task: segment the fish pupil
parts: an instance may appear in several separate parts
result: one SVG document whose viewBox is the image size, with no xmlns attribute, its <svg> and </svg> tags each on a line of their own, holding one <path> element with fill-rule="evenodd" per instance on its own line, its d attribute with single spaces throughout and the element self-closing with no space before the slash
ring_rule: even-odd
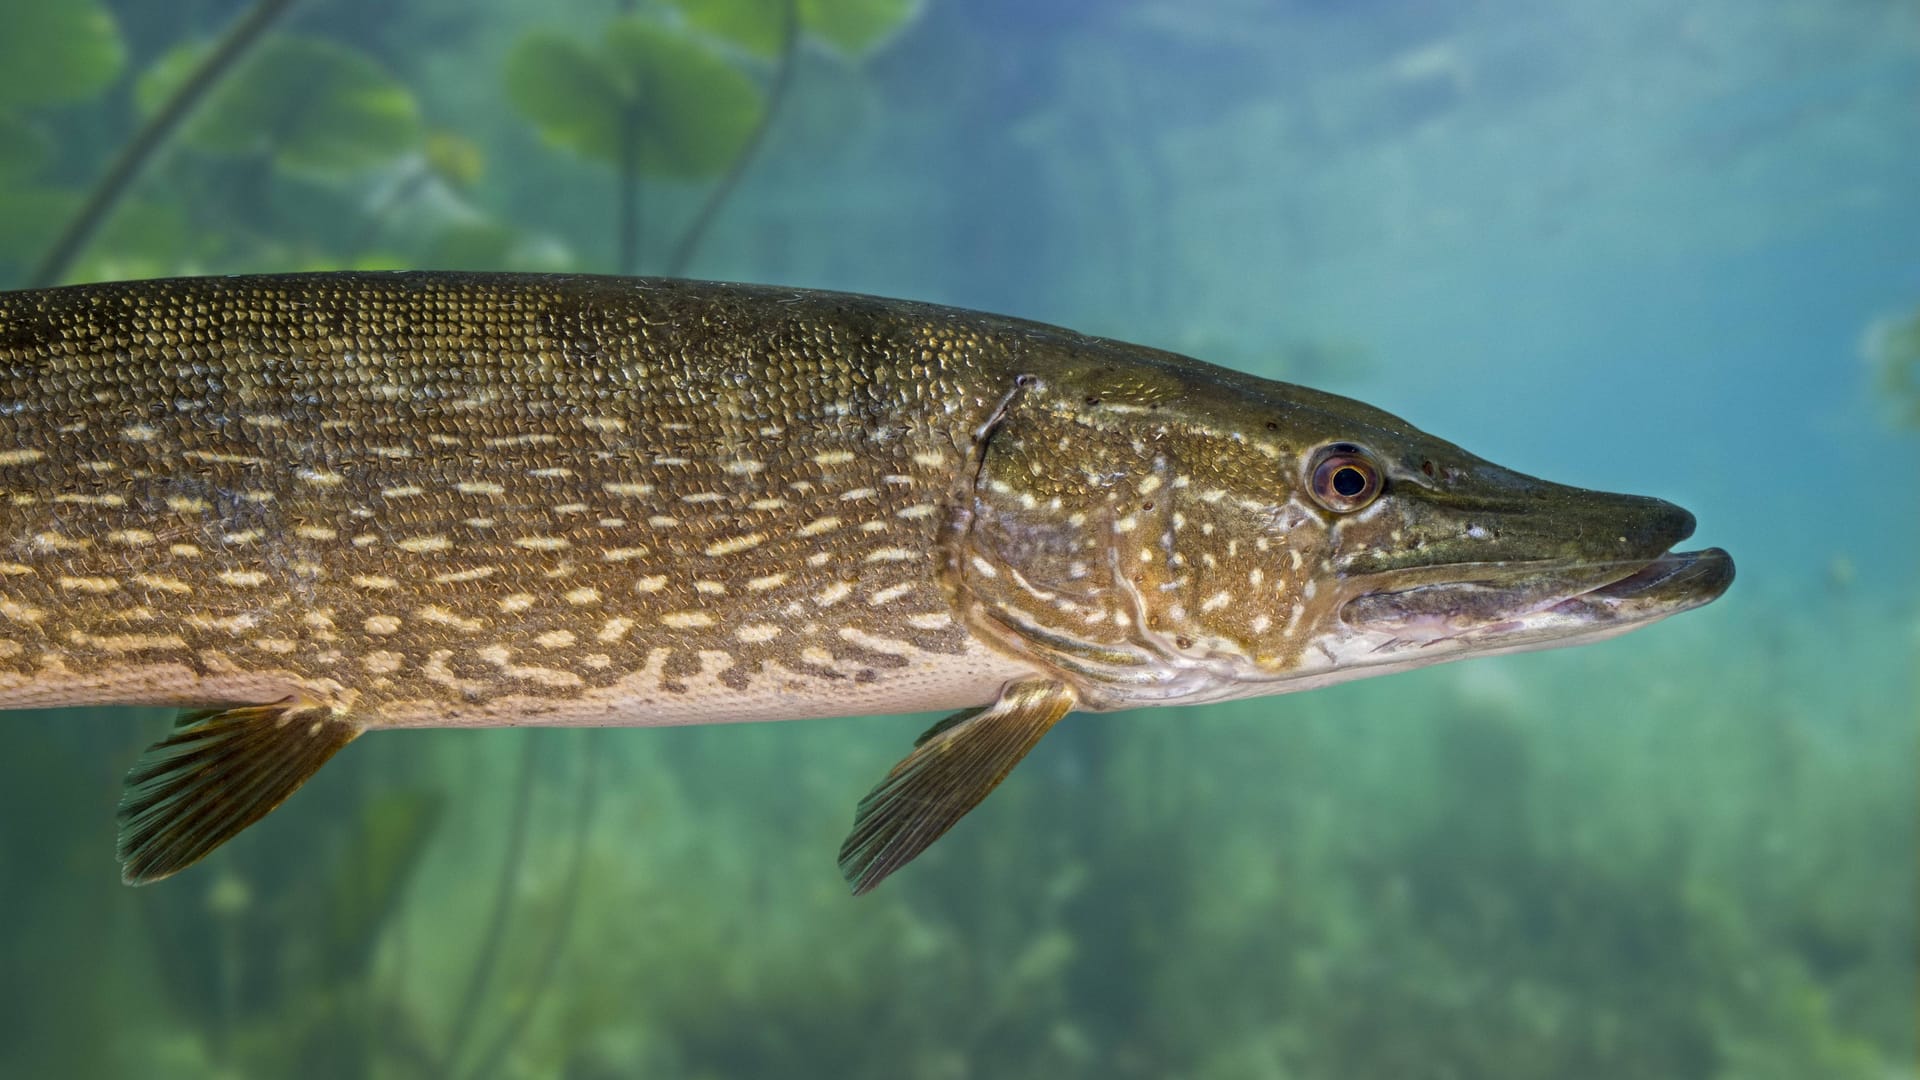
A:
<svg viewBox="0 0 1920 1080">
<path fill-rule="evenodd" d="M 1337 470 L 1332 477 L 1332 486 L 1341 497 L 1352 498 L 1362 493 L 1367 486 L 1367 479 L 1359 469 L 1347 465 Z"/>
</svg>

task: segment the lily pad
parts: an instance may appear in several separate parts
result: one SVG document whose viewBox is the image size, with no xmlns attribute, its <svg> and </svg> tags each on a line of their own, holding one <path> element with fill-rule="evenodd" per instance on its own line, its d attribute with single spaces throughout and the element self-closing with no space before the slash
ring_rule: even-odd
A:
<svg viewBox="0 0 1920 1080">
<path fill-rule="evenodd" d="M 183 134 L 184 143 L 207 153 L 234 156 L 266 155 L 285 170 L 323 178 L 348 174 L 383 165 L 420 145 L 422 128 L 418 103 L 410 91 L 370 56 L 358 50 L 319 39 L 276 37 L 264 43 L 214 91 L 188 122 Z M 148 112 L 158 107 L 204 58 L 206 45 L 179 47 L 158 61 L 136 86 L 136 101 Z"/>
<path fill-rule="evenodd" d="M 66 101 L 85 98 L 108 87 L 121 70 L 127 54 L 117 24 L 101 0 L 0 0 L 0 107 Z"/>
<path fill-rule="evenodd" d="M 921 7 L 921 0 L 800 0 L 801 25 L 811 35 L 849 56 L 861 56 L 873 51 L 902 29 L 918 15 Z"/>
<path fill-rule="evenodd" d="M 789 0 L 678 0 L 677 4 L 689 26 L 758 56 L 769 57 L 777 53 L 781 43 L 785 7 Z"/>
<path fill-rule="evenodd" d="M 50 142 L 42 130 L 20 117 L 0 112 L 0 177 L 16 177 L 32 173 L 45 163 L 50 151 Z"/>
<path fill-rule="evenodd" d="M 800 30 L 847 56 L 862 56 L 890 38 L 918 14 L 921 0 L 797 0 Z M 770 57 L 779 51 L 788 0 L 676 0 L 688 24 L 758 56 Z"/>
<path fill-rule="evenodd" d="M 748 141 L 764 105 L 753 81 L 699 39 L 629 16 L 612 22 L 598 47 L 541 31 L 522 39 L 509 57 L 506 73 L 507 93 L 516 107 L 537 126 L 545 140 L 588 158 L 609 163 L 617 162 L 626 124 L 633 124 L 637 167 L 643 174 L 694 180 L 722 172 Z"/>
</svg>

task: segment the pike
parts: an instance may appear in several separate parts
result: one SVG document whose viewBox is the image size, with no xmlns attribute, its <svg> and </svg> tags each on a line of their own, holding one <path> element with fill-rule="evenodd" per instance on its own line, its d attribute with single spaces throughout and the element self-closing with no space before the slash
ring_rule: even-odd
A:
<svg viewBox="0 0 1920 1080">
<path fill-rule="evenodd" d="M 1725 551 L 1673 552 L 1695 520 L 1670 502 L 1560 486 L 1503 469 L 1362 403 L 1145 348 L 1008 318 L 873 297 L 667 280 L 490 274 L 335 273 L 98 284 L 0 294 L 0 709 L 159 704 L 185 711 L 126 778 L 118 850 L 126 882 L 149 883 L 187 867 L 277 806 L 348 742 L 373 729 L 530 725 L 670 725 L 952 709 L 860 804 L 839 865 L 857 893 L 869 890 L 955 825 L 1068 712 L 1207 702 L 1299 690 L 1451 660 L 1599 640 L 1714 600 L 1734 577 Z"/>
</svg>

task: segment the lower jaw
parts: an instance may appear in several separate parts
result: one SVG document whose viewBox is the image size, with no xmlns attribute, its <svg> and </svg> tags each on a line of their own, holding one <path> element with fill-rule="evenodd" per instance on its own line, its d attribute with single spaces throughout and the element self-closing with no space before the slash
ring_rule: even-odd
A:
<svg viewBox="0 0 1920 1080">
<path fill-rule="evenodd" d="M 1733 580 L 1733 564 L 1725 551 L 1711 547 L 1700 551 L 1663 553 L 1621 578 L 1556 600 L 1548 598 L 1491 618 L 1472 618 L 1465 608 L 1456 612 L 1437 610 L 1396 623 L 1355 624 L 1354 629 L 1402 646 L 1381 657 L 1381 662 L 1424 662 L 1420 652 L 1428 649 L 1437 659 L 1548 648 L 1609 637 L 1705 605 L 1722 595 Z"/>
<path fill-rule="evenodd" d="M 1711 548 L 1690 552 L 1667 552 L 1625 578 L 1559 602 L 1550 610 L 1572 614 L 1587 612 L 1602 613 L 1611 620 L 1648 621 L 1702 606 L 1723 594 L 1733 581 L 1734 567 L 1725 550 Z"/>
</svg>

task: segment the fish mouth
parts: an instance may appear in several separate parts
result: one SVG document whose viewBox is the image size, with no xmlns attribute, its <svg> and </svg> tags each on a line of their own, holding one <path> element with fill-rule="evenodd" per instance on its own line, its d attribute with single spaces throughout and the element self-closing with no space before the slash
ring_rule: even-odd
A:
<svg viewBox="0 0 1920 1080">
<path fill-rule="evenodd" d="M 1452 645 L 1444 651 L 1501 652 L 1546 647 L 1615 634 L 1708 604 L 1724 593 L 1734 580 L 1734 565 L 1728 551 L 1715 547 L 1692 551 L 1664 551 L 1648 559 L 1584 563 L 1526 563 L 1454 568 L 1467 579 L 1364 592 L 1343 605 L 1341 619 L 1350 629 L 1385 636 L 1377 651 L 1387 653 Z"/>
</svg>

